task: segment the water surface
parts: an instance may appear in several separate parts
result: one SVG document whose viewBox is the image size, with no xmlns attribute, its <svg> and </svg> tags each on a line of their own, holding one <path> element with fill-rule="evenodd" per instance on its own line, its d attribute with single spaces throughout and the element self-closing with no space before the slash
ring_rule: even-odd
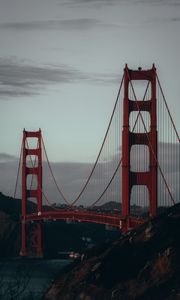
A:
<svg viewBox="0 0 180 300">
<path fill-rule="evenodd" d="M 39 300 L 51 284 L 55 277 L 63 270 L 65 266 L 69 265 L 72 261 L 65 259 L 53 259 L 49 260 L 39 259 L 31 259 L 27 260 L 21 259 L 15 259 L 11 260 L 0 261 L 0 300 Z"/>
</svg>

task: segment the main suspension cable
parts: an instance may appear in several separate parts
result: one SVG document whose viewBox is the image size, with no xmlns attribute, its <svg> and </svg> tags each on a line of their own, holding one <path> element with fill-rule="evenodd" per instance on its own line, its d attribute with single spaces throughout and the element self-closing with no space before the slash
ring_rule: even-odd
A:
<svg viewBox="0 0 180 300">
<path fill-rule="evenodd" d="M 90 180 L 97 164 L 103 148 L 109 131 L 114 115 L 117 105 L 121 91 L 123 82 L 124 80 L 124 75 L 123 75 L 118 92 L 115 103 L 111 116 L 106 132 L 100 149 L 99 153 L 92 169 L 87 179 L 85 184 L 77 197 L 72 203 L 71 206 L 75 206 L 74 205 L 79 199 L 84 191 Z"/>
<path fill-rule="evenodd" d="M 104 190 L 95 202 L 92 202 L 94 203 L 90 205 L 90 208 L 94 207 L 100 200 L 104 195 L 106 191 L 107 191 L 115 176 L 121 164 L 122 160 L 122 158 L 121 158 L 112 176 L 109 182 Z"/>
<path fill-rule="evenodd" d="M 46 158 L 48 165 L 49 168 L 53 179 L 57 189 L 59 193 L 68 206 L 70 205 L 69 201 L 68 201 L 61 190 L 58 185 L 55 177 L 52 170 L 48 157 L 44 142 L 43 137 L 42 138 L 42 143 Z"/>
<path fill-rule="evenodd" d="M 15 188 L 13 197 L 15 198 L 16 197 L 17 189 L 18 182 L 19 178 L 20 168 L 21 164 L 22 156 L 23 143 L 21 143 L 21 147 L 19 159 L 18 168 L 16 179 Z"/>
<path fill-rule="evenodd" d="M 120 166 L 122 161 L 122 157 L 121 157 L 119 162 L 110 180 L 104 190 L 95 202 L 92 203 L 90 207 L 92 208 L 93 207 L 99 202 L 104 195 L 105 193 L 108 189 L 110 185 L 114 179 L 117 172 Z M 136 126 L 140 113 L 140 111 L 138 111 L 138 116 L 137 114 L 136 119 L 132 129 L 132 132 L 134 132 Z M 143 97 L 143 101 L 145 101 L 145 100 L 149 86 L 150 82 L 148 81 L 146 89 Z"/>
<path fill-rule="evenodd" d="M 124 75 L 123 75 L 118 92 L 113 110 L 110 119 L 106 132 L 97 157 L 95 162 L 87 179 L 84 185 L 78 195 L 75 199 L 70 205 L 70 203 L 64 195 L 62 191 L 59 187 L 56 180 L 54 175 L 48 158 L 43 139 L 42 138 L 43 145 L 45 152 L 46 157 L 51 173 L 52 176 L 56 186 L 61 196 L 66 202 L 72 208 L 79 199 L 83 193 L 87 186 L 93 174 L 99 160 L 99 158 L 102 152 L 107 136 L 112 122 L 113 118 L 117 105 L 122 87 L 124 79 Z"/>
</svg>

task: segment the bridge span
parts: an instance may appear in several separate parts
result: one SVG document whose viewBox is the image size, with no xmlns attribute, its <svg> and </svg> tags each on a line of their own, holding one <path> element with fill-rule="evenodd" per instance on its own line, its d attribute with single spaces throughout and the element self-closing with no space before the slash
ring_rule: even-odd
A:
<svg viewBox="0 0 180 300">
<path fill-rule="evenodd" d="M 87 178 L 82 180 L 82 188 L 77 197 L 73 200 L 66 198 L 56 181 L 48 158 L 40 130 L 36 131 L 23 131 L 22 150 L 21 154 L 22 160 L 22 199 L 21 222 L 21 256 L 27 256 L 32 248 L 36 257 L 43 256 L 42 237 L 42 223 L 46 221 L 61 220 L 69 221 L 86 222 L 108 225 L 120 229 L 123 233 L 130 229 L 144 222 L 142 215 L 146 215 L 150 219 L 157 215 L 159 207 L 165 207 L 176 204 L 180 179 L 180 172 L 178 168 L 180 164 L 180 138 L 172 118 L 157 75 L 155 66 L 147 70 L 140 69 L 131 71 L 126 64 L 112 114 L 97 158 Z M 61 200 L 66 203 L 67 209 L 56 209 L 48 200 L 44 193 L 42 175 L 43 170 L 42 147 L 45 154 L 47 163 Z M 119 204 L 119 211 L 115 214 L 93 211 L 89 210 L 96 207 L 102 197 L 109 200 L 109 196 L 115 195 L 115 202 Z M 87 210 L 76 210 L 76 204 L 88 199 L 94 201 Z M 33 212 L 29 213 L 27 209 L 27 202 L 29 198 L 34 200 L 35 204 Z M 134 85 L 141 86 L 145 81 L 145 88 L 142 95 L 137 95 Z M 135 217 L 131 209 L 134 204 L 135 198 L 137 202 L 136 206 L 139 210 L 139 217 Z M 37 141 L 37 147 L 30 148 L 28 142 L 29 138 Z M 96 194 L 93 199 L 86 197 L 87 190 Z M 47 201 L 49 208 L 45 211 L 43 204 L 43 198 Z M 99 183 L 100 190 L 93 186 L 93 182 Z M 31 226 L 33 234 L 28 234 Z M 143 207 L 147 209 L 146 214 L 141 208 Z M 111 127 L 113 119 L 115 128 Z M 178 172 L 172 172 L 172 167 L 176 170 Z M 122 107 L 119 105 L 122 98 Z M 104 187 L 100 185 L 105 181 Z M 122 126 L 119 125 L 122 118 Z"/>
<path fill-rule="evenodd" d="M 125 221 L 122 216 L 115 214 L 108 214 L 110 215 L 100 213 L 96 213 L 88 211 L 68 210 L 64 210 L 60 211 L 48 211 L 40 213 L 41 212 L 29 214 L 26 217 L 25 221 L 28 223 L 28 222 L 37 221 L 43 221 L 41 222 L 52 221 L 63 220 L 67 221 L 86 222 L 100 224 L 107 225 L 113 227 L 118 228 L 122 230 L 124 228 L 123 226 L 123 222 L 126 222 Z M 141 218 L 135 217 L 129 217 L 128 220 L 128 228 L 132 228 L 143 223 L 145 220 Z"/>
</svg>

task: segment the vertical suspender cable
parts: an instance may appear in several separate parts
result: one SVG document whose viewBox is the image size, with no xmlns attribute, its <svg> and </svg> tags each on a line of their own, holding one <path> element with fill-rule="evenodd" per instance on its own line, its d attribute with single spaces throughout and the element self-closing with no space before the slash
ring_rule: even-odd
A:
<svg viewBox="0 0 180 300">
<path fill-rule="evenodd" d="M 156 75 L 157 79 L 160 89 L 161 93 L 163 97 L 164 102 L 170 118 L 172 124 L 175 132 L 176 134 L 176 136 L 179 142 L 180 142 L 180 137 L 177 131 L 175 124 L 173 120 L 168 106 L 167 103 L 166 99 L 161 86 L 157 73 Z"/>
<path fill-rule="evenodd" d="M 22 142 L 21 147 L 19 159 L 18 168 L 16 180 L 14 193 L 13 197 L 15 198 L 16 197 L 17 189 L 18 182 L 19 178 L 20 169 L 22 157 L 22 152 L 23 144 Z"/>
</svg>

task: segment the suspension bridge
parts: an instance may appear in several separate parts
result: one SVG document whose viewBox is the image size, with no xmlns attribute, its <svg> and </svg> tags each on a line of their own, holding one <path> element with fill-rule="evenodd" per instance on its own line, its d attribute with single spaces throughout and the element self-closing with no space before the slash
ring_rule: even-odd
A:
<svg viewBox="0 0 180 300">
<path fill-rule="evenodd" d="M 42 232 L 43 222 L 48 221 L 68 220 L 103 224 L 118 228 L 124 233 L 134 227 L 157 215 L 161 208 L 165 208 L 179 202 L 180 188 L 180 139 L 170 111 L 154 65 L 148 70 L 139 69 L 131 71 L 126 64 L 108 126 L 97 157 L 86 179 L 84 178 L 82 187 L 78 194 L 72 199 L 68 199 L 55 177 L 51 164 L 49 160 L 42 135 L 41 130 L 34 132 L 24 130 L 14 197 L 16 195 L 20 169 L 22 173 L 22 200 L 21 223 L 21 245 L 20 256 L 27 256 L 33 253 L 38 257 L 43 257 Z M 43 184 L 43 166 L 45 159 L 58 196 L 58 202 L 65 203 L 65 207 L 54 206 Z M 111 200 L 121 203 L 121 211 L 100 212 L 96 209 L 100 204 Z M 27 199 L 33 200 L 35 204 L 33 211 L 27 211 Z M 87 203 L 87 198 L 90 205 L 80 209 L 77 203 Z M 30 139 L 36 141 L 33 147 L 29 144 Z M 142 209 L 134 211 L 133 207 Z"/>
</svg>

